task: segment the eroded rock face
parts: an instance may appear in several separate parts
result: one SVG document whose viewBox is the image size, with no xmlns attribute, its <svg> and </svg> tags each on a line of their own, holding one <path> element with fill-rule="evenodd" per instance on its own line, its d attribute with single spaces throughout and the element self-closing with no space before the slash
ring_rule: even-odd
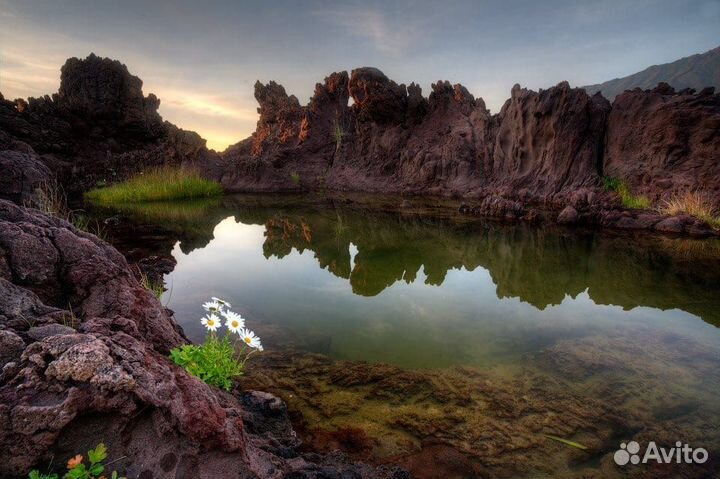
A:
<svg viewBox="0 0 720 479">
<path fill-rule="evenodd" d="M 720 96 L 709 89 L 696 94 L 693 89 L 677 92 L 665 83 L 652 90 L 644 91 L 637 89 L 618 95 L 609 116 L 603 170 L 610 176 L 625 179 L 636 194 L 642 194 L 654 199 L 666 198 L 677 192 L 693 191 L 698 190 L 708 195 L 715 204 L 720 204 L 720 130 Z"/>
<path fill-rule="evenodd" d="M 599 94 L 589 97 L 582 89 L 571 89 L 567 82 L 562 82 L 555 87 L 539 92 L 522 89 L 517 85 L 512 89 L 511 96 L 500 112 L 493 156 L 492 172 L 494 183 L 508 186 L 513 190 L 525 189 L 535 196 L 544 197 L 558 193 L 566 193 L 581 187 L 598 185 L 599 176 L 598 165 L 600 161 L 605 122 L 610 109 L 610 103 Z"/>
<path fill-rule="evenodd" d="M 260 89 L 272 93 L 259 95 L 261 117 L 251 150 L 240 143 L 224 154 L 233 161 L 227 168 L 241 169 L 243 174 L 225 184 L 230 190 L 259 191 L 327 187 L 337 190 L 355 190 L 400 193 L 476 196 L 498 193 L 516 199 L 524 190 L 526 199 L 545 200 L 581 187 L 598 186 L 605 122 L 611 105 L 600 96 L 590 97 L 581 89 L 571 89 L 566 82 L 540 93 L 514 87 L 511 97 L 498 115 L 490 115 L 482 99 L 475 99 L 462 85 L 441 81 L 433 84 L 429 98 L 425 99 L 418 85 L 398 85 L 375 68 L 354 69 L 351 75 L 334 74 L 316 89 L 316 95 L 307 107 L 299 107 L 293 100 L 291 108 L 273 108 L 276 104 L 285 105 L 288 101 L 283 89 L 272 83 Z M 299 109 L 305 110 L 297 141 L 288 141 L 295 133 Z M 282 125 L 284 120 L 290 127 L 273 132 L 267 125 Z M 348 108 L 347 95 L 336 94 L 344 86 L 354 103 Z M 291 178 L 293 171 L 301 177 L 301 184 L 293 184 Z M 257 148 L 259 138 L 264 144 L 280 146 Z M 278 118 L 276 113 L 289 110 L 287 117 Z"/>
<path fill-rule="evenodd" d="M 130 74 L 125 66 L 118 61 L 90 54 L 86 59 L 70 58 L 61 69 L 61 82 L 57 98 L 58 106 L 66 109 L 76 115 L 88 120 L 107 121 L 117 128 L 127 128 L 150 137 L 162 133 L 162 117 L 156 112 L 161 102 L 152 94 L 145 98 L 142 89 L 142 81 L 137 77 Z"/>
<path fill-rule="evenodd" d="M 33 466 L 45 467 L 53 456 L 56 465 L 102 441 L 107 444 L 111 457 L 127 457 L 115 465 L 130 477 L 292 477 L 316 477 L 322 471 L 362 478 L 401 478 L 404 473 L 398 469 L 378 469 L 350 462 L 345 456 L 302 456 L 282 403 L 269 395 L 232 395 L 206 385 L 172 363 L 167 356 L 168 350 L 187 341 L 165 308 L 135 280 L 124 258 L 109 245 L 61 220 L 0 200 L 0 439 L 0 477 L 25 477 Z M 244 428 L 245 417 L 255 427 L 250 432 Z"/>
<path fill-rule="evenodd" d="M 12 102 L 0 98 L 0 148 L 37 154 L 39 159 L 61 183 L 69 194 L 82 192 L 99 184 L 116 181 L 136 172 L 161 165 L 195 166 L 200 162 L 208 167 L 219 161 L 217 155 L 206 148 L 205 141 L 196 134 L 182 130 L 162 120 L 157 111 L 161 101 L 152 94 L 144 97 L 141 79 L 130 74 L 125 66 L 119 62 L 91 54 L 86 59 L 70 58 L 61 69 L 61 83 L 57 94 Z M 32 171 L 16 160 L 13 168 Z M 5 197 L 10 197 L 5 186 L 0 184 L 1 190 Z"/>
<path fill-rule="evenodd" d="M 698 190 L 709 193 L 710 200 L 720 202 L 720 186 L 717 162 L 720 97 L 709 88 L 698 94 L 688 91 L 677 93 L 665 85 L 646 92 L 637 90 L 620 95 L 613 106 L 599 94 L 591 96 L 565 82 L 538 92 L 514 86 L 509 99 L 498 114 L 491 115 L 481 98 L 476 99 L 461 85 L 438 80 L 426 100 L 419 86 L 397 84 L 376 68 L 363 67 L 348 73 L 334 73 L 319 85 L 308 107 L 299 106 L 278 84 L 258 85 L 261 117 L 256 134 L 223 152 L 222 168 L 215 172 L 227 190 L 237 192 L 266 192 L 312 190 L 355 191 L 464 197 L 473 202 L 466 210 L 475 214 L 535 220 L 543 215 L 537 210 L 554 210 L 553 218 L 570 205 L 579 215 L 571 223 L 598 224 L 609 227 L 651 229 L 661 221 L 636 221 L 638 212 L 630 212 L 633 221 L 621 218 L 625 209 L 616 193 L 603 191 L 600 180 L 605 174 L 627 182 L 635 195 L 645 195 L 656 202 L 674 193 Z M 678 233 L 702 236 L 713 232 L 702 224 L 678 229 Z"/>
<path fill-rule="evenodd" d="M 31 202 L 35 194 L 35 190 L 44 183 L 51 181 L 52 176 L 48 167 L 32 152 L 25 152 L 5 150 L 0 152 L 0 197 L 20 203 Z"/>
</svg>

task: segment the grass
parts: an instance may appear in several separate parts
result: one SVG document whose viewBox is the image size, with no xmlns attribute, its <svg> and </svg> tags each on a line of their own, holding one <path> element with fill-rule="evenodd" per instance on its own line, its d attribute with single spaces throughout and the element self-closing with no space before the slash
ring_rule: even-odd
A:
<svg viewBox="0 0 720 479">
<path fill-rule="evenodd" d="M 161 281 L 157 282 L 152 280 L 146 273 L 140 271 L 140 282 L 143 287 L 148 290 L 159 300 L 162 296 L 164 292 L 164 283 Z"/>
<path fill-rule="evenodd" d="M 662 214 L 671 215 L 685 214 L 693 216 L 707 223 L 715 229 L 720 229 L 720 209 L 715 205 L 711 201 L 707 195 L 698 191 L 689 191 L 682 194 L 676 194 L 669 199 L 662 202 L 658 209 Z"/>
<path fill-rule="evenodd" d="M 190 169 L 167 167 L 163 167 L 151 171 L 138 174 L 123 182 L 107 187 L 94 189 L 85 194 L 86 198 L 95 203 L 106 205 L 197 198 L 206 198 L 222 195 L 223 191 L 219 183 L 201 177 L 199 173 Z"/>
<path fill-rule="evenodd" d="M 81 210 L 71 210 L 67 205 L 67 196 L 62 186 L 56 180 L 51 180 L 40 184 L 35 191 L 33 197 L 30 201 L 25 202 L 24 206 L 37 209 L 49 215 L 60 218 L 72 224 L 79 230 L 87 232 L 95 235 L 102 239 L 107 239 L 105 232 L 100 223 L 85 216 Z"/>
<path fill-rule="evenodd" d="M 336 121 L 335 121 L 333 134 L 336 144 L 336 151 L 338 150 L 342 142 L 345 133 L 341 125 Z"/>
<path fill-rule="evenodd" d="M 299 185 L 301 180 L 299 173 L 298 173 L 294 171 L 290 174 L 291 181 L 296 185 Z"/>
<path fill-rule="evenodd" d="M 605 191 L 613 191 L 617 192 L 621 199 L 623 206 L 633 209 L 647 209 L 651 206 L 649 199 L 643 196 L 636 196 L 632 194 L 629 187 L 625 181 L 607 176 L 602 177 L 602 184 Z"/>
</svg>

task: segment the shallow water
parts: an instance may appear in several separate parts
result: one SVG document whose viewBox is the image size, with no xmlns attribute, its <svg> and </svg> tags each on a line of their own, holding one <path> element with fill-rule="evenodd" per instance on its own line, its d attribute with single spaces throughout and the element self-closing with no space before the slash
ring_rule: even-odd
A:
<svg viewBox="0 0 720 479">
<path fill-rule="evenodd" d="M 111 233 L 120 249 L 145 248 L 154 254 L 172 253 L 178 264 L 166 278 L 163 299 L 191 339 L 202 342 L 201 303 L 210 296 L 225 297 L 263 339 L 268 353 L 251 365 L 246 384 L 273 390 L 286 398 L 308 441 L 318 447 L 339 447 L 366 460 L 400 462 L 420 477 L 530 477 L 537 473 L 573 476 L 579 469 L 605 478 L 622 472 L 608 459 L 621 440 L 674 428 L 667 441 L 697 441 L 717 456 L 720 402 L 716 398 L 720 381 L 720 244 L 716 242 L 478 221 L 455 216 L 451 210 L 406 202 L 399 208 L 354 201 L 238 196 L 215 201 L 135 206 L 119 211 L 135 225 L 130 235 L 125 227 Z M 542 438 L 542 433 L 581 438 L 594 447 L 592 455 Z M 383 386 L 388 397 L 375 394 L 384 377 L 401 378 Z M 701 477 L 715 466 L 691 469 L 686 477 Z M 533 413 L 513 415 L 519 398 Z M 434 405 L 442 409 L 443 422 L 431 415 Z M 491 448 L 506 443 L 502 453 Z M 345 435 L 328 437 L 326 431 Z"/>
</svg>

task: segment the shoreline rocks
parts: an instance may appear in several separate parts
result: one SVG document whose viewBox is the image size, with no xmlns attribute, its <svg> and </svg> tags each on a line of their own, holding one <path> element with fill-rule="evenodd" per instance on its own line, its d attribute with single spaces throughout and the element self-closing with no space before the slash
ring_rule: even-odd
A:
<svg viewBox="0 0 720 479">
<path fill-rule="evenodd" d="M 169 312 L 134 277 L 121 253 L 105 243 L 63 221 L 0 199 L 0 365 L 0 477 L 24 478 L 32 467 L 45 467 L 52 457 L 58 465 L 77 453 L 104 441 L 113 457 L 127 457 L 116 465 L 131 477 L 215 477 L 232 469 L 234 477 L 321 477 L 317 471 L 333 471 L 363 478 L 404 478 L 404 472 L 395 468 L 377 469 L 336 456 L 303 456 L 286 415 L 275 414 L 275 429 L 262 429 L 274 409 L 283 411 L 278 399 L 255 393 L 276 406 L 263 409 L 244 395 L 229 394 L 209 386 L 172 363 L 166 355 L 171 348 L 188 342 Z M 256 429 L 248 431 L 244 421 L 253 419 Z"/>
</svg>

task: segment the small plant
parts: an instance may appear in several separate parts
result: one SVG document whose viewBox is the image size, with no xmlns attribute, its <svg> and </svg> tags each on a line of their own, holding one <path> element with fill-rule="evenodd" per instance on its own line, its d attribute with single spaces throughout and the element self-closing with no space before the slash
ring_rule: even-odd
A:
<svg viewBox="0 0 720 479">
<path fill-rule="evenodd" d="M 295 185 L 299 185 L 301 180 L 300 176 L 296 171 L 292 171 L 294 172 L 291 172 L 290 177 L 291 180 Z"/>
<path fill-rule="evenodd" d="M 63 188 L 58 182 L 53 180 L 41 183 L 35 190 L 33 198 L 29 201 L 25 202 L 24 206 L 38 209 L 45 213 L 62 219 L 72 224 L 78 229 L 95 235 L 102 239 L 106 239 L 105 232 L 99 223 L 95 220 L 91 220 L 87 216 L 83 215 L 81 210 L 72 210 L 67 207 L 67 196 Z"/>
<path fill-rule="evenodd" d="M 662 213 L 668 215 L 688 214 L 697 218 L 707 223 L 715 229 L 720 229 L 720 211 L 712 202 L 708 196 L 698 191 L 690 191 L 683 194 L 676 194 L 669 199 L 663 201 L 658 209 Z"/>
<path fill-rule="evenodd" d="M 222 195 L 223 191 L 219 183 L 201 177 L 199 173 L 193 170 L 181 168 L 163 167 L 151 171 L 140 173 L 123 182 L 104 188 L 96 188 L 84 194 L 88 200 L 103 205 L 113 205 L 117 204 L 179 199 L 202 198 Z"/>
<path fill-rule="evenodd" d="M 219 298 L 214 297 L 208 302 L 204 303 L 203 308 L 208 312 L 201 320 L 202 325 L 208 330 L 206 341 L 201 345 L 188 345 L 173 349 L 170 356 L 173 361 L 184 368 L 191 374 L 199 378 L 208 384 L 227 390 L 231 390 L 233 379 L 242 375 L 244 371 L 245 363 L 254 352 L 263 350 L 260 339 L 251 331 L 245 328 L 245 321 L 240 315 L 230 310 L 231 304 Z M 222 338 L 218 338 L 217 331 L 222 325 L 221 317 L 225 319 L 225 325 L 229 331 Z"/>
<path fill-rule="evenodd" d="M 79 454 L 67 461 L 67 468 L 68 472 L 63 476 L 63 479 L 107 479 L 108 476 L 104 475 L 106 466 L 104 462 L 107 457 L 107 450 L 104 444 L 100 442 L 95 449 L 88 451 L 87 456 L 87 465 L 83 455 Z M 58 475 L 54 473 L 48 474 L 41 473 L 37 470 L 33 470 L 28 474 L 28 479 L 58 479 Z M 113 471 L 109 477 L 112 479 L 127 479 L 120 477 L 117 471 Z"/>
<path fill-rule="evenodd" d="M 605 191 L 613 191 L 617 192 L 621 199 L 623 206 L 633 209 L 646 209 L 650 207 L 650 202 L 645 196 L 634 196 L 625 181 L 607 176 L 602 177 L 602 184 Z"/>
<path fill-rule="evenodd" d="M 336 121 L 335 120 L 333 134 L 335 139 L 336 145 L 336 151 L 338 150 L 342 142 L 343 136 L 344 138 L 345 133 L 341 125 Z"/>
<path fill-rule="evenodd" d="M 34 470 L 29 473 L 28 478 L 29 479 L 59 479 L 58 475 L 54 473 L 48 474 L 41 473 L 37 470 Z"/>
<path fill-rule="evenodd" d="M 163 281 L 153 281 L 147 274 L 139 270 L 140 282 L 143 287 L 148 290 L 159 300 L 162 296 L 165 290 Z"/>
<path fill-rule="evenodd" d="M 24 206 L 35 208 L 47 214 L 69 221 L 71 220 L 72 213 L 67 206 L 67 196 L 62 186 L 55 180 L 51 180 L 40 183 L 36 188 L 32 199 L 26 202 Z"/>
</svg>

